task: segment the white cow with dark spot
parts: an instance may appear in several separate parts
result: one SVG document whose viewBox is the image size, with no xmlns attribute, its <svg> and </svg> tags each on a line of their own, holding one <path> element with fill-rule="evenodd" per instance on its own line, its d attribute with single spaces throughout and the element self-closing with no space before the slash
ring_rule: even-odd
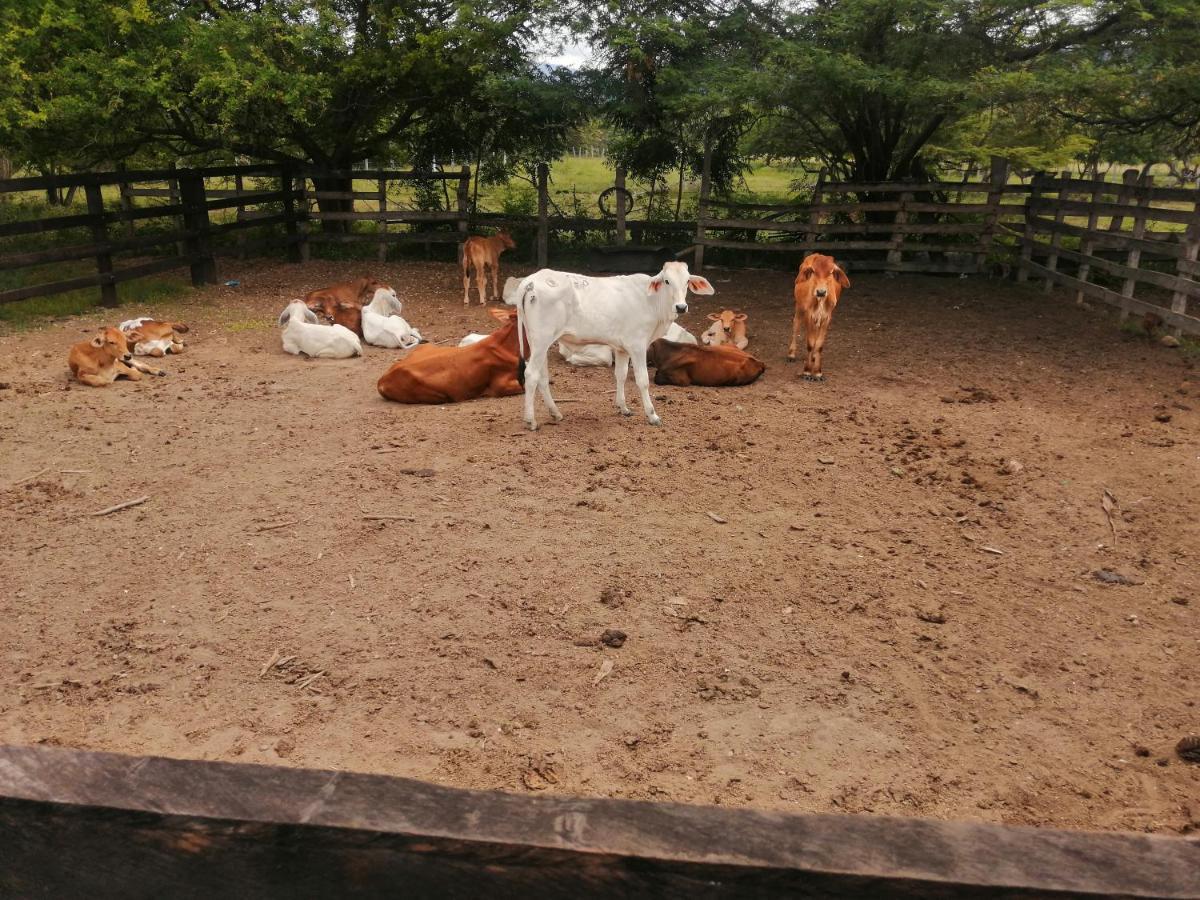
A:
<svg viewBox="0 0 1200 900">
<path fill-rule="evenodd" d="M 547 353 L 556 340 L 571 353 L 588 344 L 603 344 L 614 352 L 615 404 L 622 415 L 632 415 L 625 401 L 625 384 L 631 360 L 644 412 L 650 425 L 662 424 L 650 399 L 646 355 L 650 343 L 664 336 L 676 317 L 687 312 L 687 291 L 705 295 L 716 293 L 707 279 L 690 274 L 684 262 L 667 262 L 659 273 L 653 276 L 641 274 L 596 278 L 544 269 L 522 279 L 511 301 L 518 310 L 518 338 L 521 344 L 518 377 L 525 386 L 524 420 L 531 430 L 536 430 L 535 393 L 539 390 L 549 412 L 557 422 L 563 418 L 550 393 Z M 529 348 L 527 364 L 523 347 L 527 336 Z"/>
</svg>

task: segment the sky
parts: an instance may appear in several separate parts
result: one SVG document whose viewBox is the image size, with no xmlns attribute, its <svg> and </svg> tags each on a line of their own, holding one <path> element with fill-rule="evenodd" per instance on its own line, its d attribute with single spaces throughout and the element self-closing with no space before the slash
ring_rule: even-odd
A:
<svg viewBox="0 0 1200 900">
<path fill-rule="evenodd" d="M 535 62 L 576 69 L 588 61 L 591 54 L 590 47 L 586 44 L 567 41 L 558 42 L 546 41 L 534 53 Z"/>
</svg>

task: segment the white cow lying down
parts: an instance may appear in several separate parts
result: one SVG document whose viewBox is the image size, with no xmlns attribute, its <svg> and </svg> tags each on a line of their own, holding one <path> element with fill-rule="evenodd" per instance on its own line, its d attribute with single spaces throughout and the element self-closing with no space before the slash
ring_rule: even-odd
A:
<svg viewBox="0 0 1200 900">
<path fill-rule="evenodd" d="M 316 315 L 305 304 L 303 300 L 295 299 L 289 303 L 279 318 L 279 323 L 284 326 L 282 341 L 285 352 L 319 358 L 346 358 L 362 355 L 362 347 L 358 335 L 341 325 L 321 325 Z"/>
<path fill-rule="evenodd" d="M 596 278 L 544 269 L 522 279 L 510 302 L 517 307 L 519 351 L 518 378 L 525 386 L 524 419 L 530 430 L 536 430 L 535 395 L 539 390 L 551 416 L 559 421 L 563 418 L 551 395 L 546 353 L 554 342 L 559 340 L 569 352 L 577 352 L 583 345 L 602 344 L 614 350 L 615 404 L 623 416 L 632 414 L 625 401 L 625 384 L 631 360 L 645 415 L 652 426 L 662 424 L 650 400 L 646 353 L 650 343 L 663 336 L 676 317 L 687 312 L 687 291 L 708 295 L 716 292 L 706 278 L 691 275 L 685 263 L 675 261 L 666 263 L 658 274 L 650 276 L 642 274 Z M 528 362 L 524 359 L 526 337 L 529 345 Z"/>
<path fill-rule="evenodd" d="M 611 367 L 613 363 L 613 352 L 610 347 L 600 344 L 589 344 L 577 349 L 569 349 L 560 341 L 558 347 L 559 353 L 569 365 L 582 367 L 589 366 L 598 366 Z M 664 338 L 670 341 L 687 344 L 698 344 L 696 337 L 673 321 L 665 333 Z"/>
<path fill-rule="evenodd" d="M 410 349 L 418 344 L 423 340 L 418 330 L 411 327 L 407 321 L 399 315 L 403 306 L 392 288 L 381 287 L 376 290 L 371 302 L 363 307 L 361 321 L 364 338 L 368 344 L 382 347 Z"/>
</svg>

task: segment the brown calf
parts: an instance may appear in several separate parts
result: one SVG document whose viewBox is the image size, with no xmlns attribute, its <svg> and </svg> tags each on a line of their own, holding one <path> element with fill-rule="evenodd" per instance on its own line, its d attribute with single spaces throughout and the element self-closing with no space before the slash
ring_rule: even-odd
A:
<svg viewBox="0 0 1200 900">
<path fill-rule="evenodd" d="M 351 330 L 360 337 L 364 337 L 361 324 L 361 313 L 363 305 L 370 304 L 378 288 L 390 289 L 390 286 L 371 278 L 364 277 L 352 281 L 340 283 L 321 289 L 310 292 L 305 295 L 304 301 L 308 308 L 324 316 L 330 323 L 339 324 Z"/>
<path fill-rule="evenodd" d="M 186 324 L 145 319 L 122 324 L 121 329 L 125 332 L 132 351 L 135 355 L 147 355 L 155 357 L 162 357 L 169 353 L 178 354 L 183 352 L 185 345 L 178 333 L 186 333 L 190 330 Z M 135 333 L 140 337 L 135 341 L 128 337 Z"/>
<path fill-rule="evenodd" d="M 766 368 L 764 363 L 731 344 L 712 346 L 685 344 L 659 339 L 652 343 L 647 353 L 647 364 L 656 368 L 654 383 L 660 385 L 691 386 L 738 386 L 751 384 L 761 376 Z"/>
<path fill-rule="evenodd" d="M 140 380 L 142 372 L 162 376 L 167 372 L 134 360 L 129 348 L 129 341 L 137 341 L 141 336 L 137 331 L 128 335 L 115 327 L 105 327 L 93 339 L 74 344 L 69 353 L 68 364 L 73 376 L 82 383 L 92 386 L 106 386 L 122 376 L 132 380 Z"/>
<path fill-rule="evenodd" d="M 739 349 L 744 349 L 748 343 L 746 325 L 747 315 L 743 313 L 736 313 L 732 310 L 725 310 L 720 313 L 710 313 L 706 318 L 713 323 L 703 334 L 701 338 L 702 343 L 713 346 L 719 346 L 725 344 L 732 344 Z"/>
<path fill-rule="evenodd" d="M 800 329 L 804 328 L 807 350 L 803 378 L 822 382 L 821 357 L 829 326 L 842 289 L 851 287 L 849 279 L 832 257 L 821 254 L 809 254 L 801 264 L 794 285 L 795 311 L 792 326 L 792 336 L 788 354 L 788 361 L 795 361 L 797 352 L 797 340 Z"/>
<path fill-rule="evenodd" d="M 500 397 L 524 393 L 517 379 L 518 352 L 516 310 L 491 308 L 487 312 L 504 324 L 485 338 L 466 347 L 441 347 L 428 344 L 418 345 L 407 357 L 394 363 L 377 383 L 379 393 L 386 399 L 409 404 L 435 404 L 461 402 L 482 397 Z"/>
<path fill-rule="evenodd" d="M 463 243 L 462 264 L 464 295 L 464 305 L 469 305 L 470 268 L 474 267 L 476 278 L 476 285 L 481 305 L 487 303 L 485 270 L 490 266 L 493 299 L 499 301 L 501 296 L 497 286 L 499 275 L 499 257 L 505 251 L 516 247 L 515 241 L 506 230 L 502 230 L 492 237 L 471 236 Z"/>
</svg>

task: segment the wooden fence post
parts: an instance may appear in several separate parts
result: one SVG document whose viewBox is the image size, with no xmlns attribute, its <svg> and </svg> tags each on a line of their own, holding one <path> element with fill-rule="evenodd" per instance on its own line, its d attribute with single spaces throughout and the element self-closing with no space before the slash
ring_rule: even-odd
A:
<svg viewBox="0 0 1200 900">
<path fill-rule="evenodd" d="M 1122 187 L 1118 194 L 1116 203 L 1123 206 L 1131 202 L 1140 174 L 1139 169 L 1130 168 L 1123 171 L 1122 176 Z M 1124 216 L 1119 215 L 1111 217 L 1108 230 L 1117 233 L 1122 230 Z"/>
<path fill-rule="evenodd" d="M 548 166 L 545 162 L 537 164 L 538 215 L 537 230 L 536 264 L 540 269 L 548 266 L 548 240 L 549 236 L 548 225 Z"/>
<path fill-rule="evenodd" d="M 121 208 L 124 213 L 132 213 L 134 206 L 130 183 L 125 175 L 127 170 L 126 166 L 123 162 L 116 165 L 116 171 L 122 176 L 118 184 Z M 135 227 L 132 218 L 125 220 L 124 227 L 127 238 L 135 238 Z"/>
<path fill-rule="evenodd" d="M 616 216 L 614 242 L 614 246 L 624 246 L 626 242 L 626 220 L 625 197 L 626 171 L 624 167 L 619 166 L 615 169 L 616 203 Z"/>
<path fill-rule="evenodd" d="M 899 245 L 905 242 L 905 233 L 902 229 L 892 233 L 891 238 L 893 249 L 888 249 L 885 271 L 901 271 L 901 264 L 903 260 L 903 253 Z M 914 197 L 913 192 L 901 192 L 899 199 L 899 208 L 894 215 L 894 225 L 902 226 L 908 223 L 907 205 L 913 201 Z"/>
<path fill-rule="evenodd" d="M 173 206 L 182 204 L 177 177 L 168 178 L 167 185 L 169 196 L 169 202 Z M 186 228 L 185 219 L 181 213 L 174 217 L 175 228 L 181 231 Z M 186 241 L 182 240 L 176 243 L 176 251 L 178 256 L 183 256 L 188 253 Z M 173 172 L 177 169 L 176 163 L 173 159 L 167 167 Z"/>
<path fill-rule="evenodd" d="M 991 185 L 987 198 L 988 211 L 985 215 L 983 231 L 980 236 L 980 251 L 976 257 L 976 269 L 979 273 L 985 270 L 987 259 L 997 231 L 1002 201 L 1009 174 L 1009 165 L 1007 159 L 993 155 L 990 160 L 989 180 Z"/>
<path fill-rule="evenodd" d="M 187 239 L 187 255 L 189 259 L 191 280 L 194 287 L 216 282 L 216 268 L 210 245 L 208 208 L 203 175 L 196 172 L 180 173 L 179 182 L 185 229 L 190 233 Z"/>
<path fill-rule="evenodd" d="M 1037 172 L 1033 175 L 1030 191 L 1024 209 L 1024 216 L 1025 220 L 1017 281 L 1023 283 L 1028 281 L 1030 271 L 1029 264 L 1032 259 L 1032 246 L 1035 234 L 1034 220 L 1037 214 L 1035 208 L 1036 201 L 1040 198 L 1043 191 L 1046 178 L 1046 172 Z"/>
<path fill-rule="evenodd" d="M 104 207 L 101 186 L 90 183 L 85 186 L 88 214 L 98 218 L 91 226 L 91 234 L 94 242 L 102 248 L 96 255 L 97 272 L 102 276 L 110 275 L 113 270 L 111 252 L 105 249 L 108 242 L 108 233 L 107 224 L 103 221 Z M 105 307 L 116 307 L 118 303 L 115 283 L 105 279 L 101 284 L 101 305 Z"/>
<path fill-rule="evenodd" d="M 298 216 L 294 194 L 294 170 L 289 166 L 282 166 L 280 173 L 280 188 L 285 194 L 284 204 L 285 224 L 285 232 L 287 236 L 286 255 L 289 262 L 294 263 L 304 262 L 299 244 L 300 238 Z"/>
<path fill-rule="evenodd" d="M 1065 202 L 1069 202 L 1070 191 L 1064 184 L 1070 177 L 1070 173 L 1062 170 L 1059 174 L 1060 183 L 1056 192 L 1054 221 L 1056 225 L 1061 225 L 1066 217 Z M 1050 273 L 1056 272 L 1059 258 L 1058 250 L 1062 242 L 1062 233 L 1059 229 L 1051 232 L 1050 241 L 1050 250 L 1046 266 Z M 1052 274 L 1048 274 L 1043 286 L 1044 293 L 1050 294 L 1056 282 Z"/>
<path fill-rule="evenodd" d="M 1145 189 L 1135 200 L 1138 210 L 1134 214 L 1134 226 L 1130 236 L 1137 242 L 1144 238 L 1148 216 L 1144 210 L 1150 205 L 1150 189 L 1153 184 L 1153 176 L 1146 175 L 1137 187 Z M 1125 265 L 1136 270 L 1140 265 L 1141 247 L 1136 244 L 1129 249 Z M 1137 277 L 1127 277 L 1122 284 L 1122 297 L 1133 298 Z M 1131 310 L 1128 304 L 1122 303 L 1119 320 L 1123 323 L 1129 318 Z"/>
<path fill-rule="evenodd" d="M 811 232 L 804 234 L 805 243 L 816 243 L 820 233 L 819 229 L 821 222 L 821 212 L 820 208 L 823 196 L 824 186 L 827 176 L 827 168 L 822 167 L 819 171 L 813 190 L 810 208 L 809 221 Z"/>
<path fill-rule="evenodd" d="M 1080 246 L 1080 252 L 1083 257 L 1076 276 L 1080 281 L 1087 282 L 1090 275 L 1090 261 L 1095 248 L 1095 244 L 1092 234 L 1098 227 L 1099 213 L 1096 207 L 1102 200 L 1104 189 L 1102 185 L 1094 184 L 1090 197 L 1090 204 L 1087 228 L 1088 233 L 1082 240 Z M 1085 301 L 1085 291 L 1081 288 L 1076 290 L 1075 301 L 1077 305 L 1082 305 Z"/>
<path fill-rule="evenodd" d="M 307 177 L 303 174 L 298 174 L 293 179 L 292 188 L 300 205 L 298 212 L 297 231 L 298 237 L 299 259 L 300 263 L 307 263 L 310 259 L 309 228 L 309 209 L 307 195 Z"/>
<path fill-rule="evenodd" d="M 381 238 L 377 248 L 377 261 L 381 263 L 386 262 L 388 246 L 386 240 L 386 236 L 388 232 L 388 222 L 382 214 L 387 212 L 387 179 L 382 177 L 378 179 L 378 209 L 381 215 L 377 222 L 377 231 Z"/>
<path fill-rule="evenodd" d="M 469 204 L 471 171 L 469 166 L 464 166 L 460 172 L 456 196 L 458 215 L 457 225 L 460 237 L 458 248 L 458 256 L 460 261 L 469 228 L 470 209 Z"/>
<path fill-rule="evenodd" d="M 704 242 L 706 235 L 705 221 L 708 214 L 708 202 L 711 189 L 711 173 L 712 151 L 711 142 L 706 139 L 703 152 L 700 192 L 697 210 L 697 222 L 695 236 L 694 267 L 697 273 L 703 273 L 705 251 Z"/>
<path fill-rule="evenodd" d="M 1176 263 L 1176 273 L 1179 278 L 1188 277 L 1192 280 L 1199 280 L 1192 274 L 1193 268 L 1187 267 L 1187 263 L 1195 264 L 1200 254 L 1200 200 L 1195 203 L 1193 223 L 1189 226 L 1185 235 L 1186 247 Z M 1181 289 L 1174 292 L 1172 296 L 1171 311 L 1183 315 L 1187 313 L 1189 295 L 1187 291 Z M 1175 337 L 1179 337 L 1183 331 L 1177 326 L 1173 326 L 1170 331 Z"/>
</svg>

